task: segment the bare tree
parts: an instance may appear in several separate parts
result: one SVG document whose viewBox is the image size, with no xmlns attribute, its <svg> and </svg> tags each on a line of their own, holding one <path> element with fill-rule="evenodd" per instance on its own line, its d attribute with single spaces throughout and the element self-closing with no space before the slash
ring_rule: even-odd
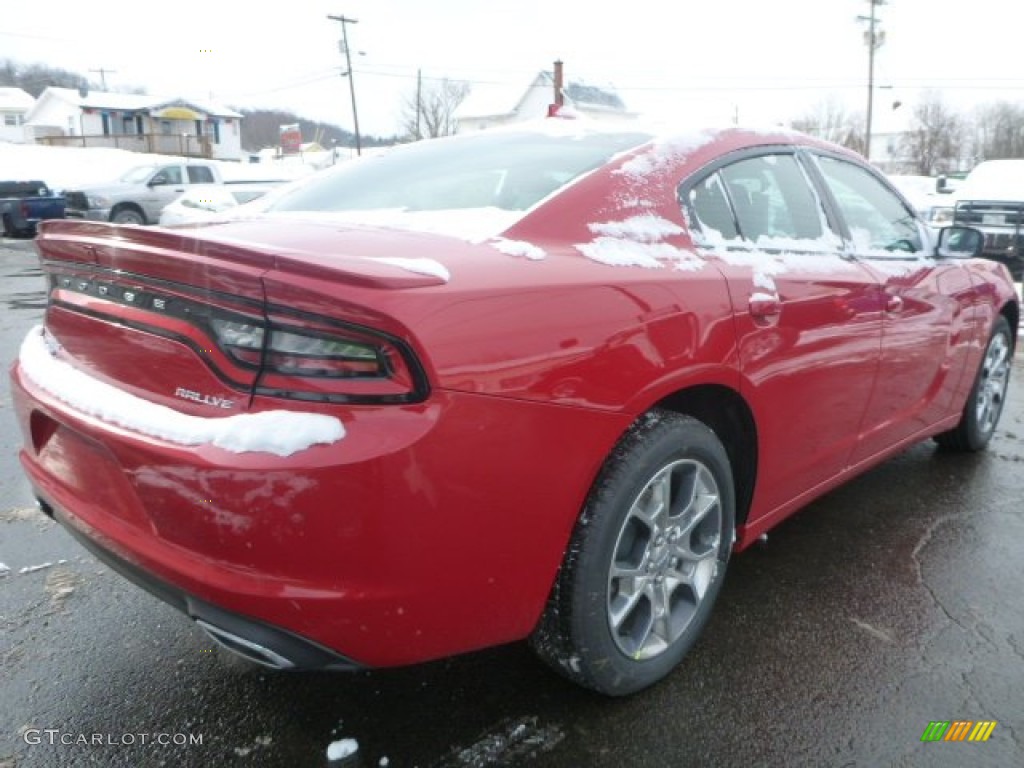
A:
<svg viewBox="0 0 1024 768">
<path fill-rule="evenodd" d="M 842 145 L 859 152 L 863 152 L 865 148 L 863 118 L 847 111 L 838 99 L 830 98 L 816 104 L 809 112 L 791 123 L 793 128 L 825 140 Z"/>
<path fill-rule="evenodd" d="M 962 116 L 947 105 L 938 92 L 929 92 L 924 94 L 913 110 L 912 126 L 902 140 L 903 150 L 912 163 L 917 173 L 929 176 L 945 172 L 958 170 L 963 153 L 966 133 L 965 122 Z"/>
<path fill-rule="evenodd" d="M 1024 158 L 1024 105 L 1005 102 L 983 105 L 976 110 L 974 125 L 974 153 L 978 159 Z"/>
<path fill-rule="evenodd" d="M 438 80 L 424 80 L 420 87 L 414 87 L 413 91 L 403 98 L 401 110 L 401 125 L 403 133 L 413 139 L 432 138 L 454 134 L 457 128 L 457 124 L 454 115 L 457 108 L 470 92 L 470 86 L 468 82 L 445 79 Z"/>
</svg>

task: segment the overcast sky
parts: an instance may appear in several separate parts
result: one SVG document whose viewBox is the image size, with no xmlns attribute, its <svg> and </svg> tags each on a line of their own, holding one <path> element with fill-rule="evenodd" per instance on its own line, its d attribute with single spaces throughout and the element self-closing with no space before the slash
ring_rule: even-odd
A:
<svg viewBox="0 0 1024 768">
<path fill-rule="evenodd" d="M 605 5 L 574 0 L 301 0 L 262 4 L 232 0 L 176 0 L 160 4 L 121 0 L 47 0 L 36 3 L 5 1 L 0 30 L 0 57 L 26 63 L 39 62 L 85 72 L 106 67 L 108 85 L 143 86 L 156 95 L 210 98 L 236 106 L 277 106 L 352 128 L 352 112 L 338 44 L 340 25 L 325 18 L 329 13 L 358 19 L 349 29 L 350 48 L 356 52 L 355 81 L 361 127 L 365 133 L 390 134 L 398 130 L 399 100 L 414 89 L 417 67 L 428 78 L 451 77 L 477 83 L 524 83 L 558 57 L 565 62 L 567 77 L 615 86 L 631 109 L 693 122 L 729 120 L 737 111 L 741 121 L 761 124 L 794 119 L 831 95 L 862 111 L 866 99 L 867 53 L 857 16 L 869 13 L 869 0 L 710 0 L 704 3 L 639 0 Z M 962 105 L 999 99 L 1024 101 L 1024 67 L 1020 57 L 1024 4 L 1015 0 L 892 0 L 877 9 L 887 40 L 876 56 L 876 83 L 893 88 L 879 91 L 879 111 L 889 110 L 894 99 L 911 105 L 922 87 L 941 89 L 949 102 Z"/>
</svg>

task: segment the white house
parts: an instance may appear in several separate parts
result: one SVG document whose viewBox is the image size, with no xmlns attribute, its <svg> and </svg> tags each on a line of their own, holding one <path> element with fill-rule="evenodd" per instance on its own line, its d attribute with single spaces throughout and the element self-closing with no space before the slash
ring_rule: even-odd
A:
<svg viewBox="0 0 1024 768">
<path fill-rule="evenodd" d="M 528 84 L 515 85 L 495 83 L 476 84 L 455 112 L 459 132 L 478 130 L 541 118 L 547 115 L 549 106 L 554 102 L 554 72 L 541 70 Z M 563 88 L 564 104 L 582 115 L 596 119 L 628 119 L 636 116 L 629 112 L 617 92 L 610 86 L 592 86 L 579 81 L 569 81 Z"/>
<path fill-rule="evenodd" d="M 22 89 L 14 87 L 0 87 L 0 141 L 6 141 L 14 143 L 23 143 L 25 139 L 23 125 L 26 114 L 33 108 L 35 101 L 31 95 Z"/>
<path fill-rule="evenodd" d="M 872 123 L 871 152 L 871 162 L 885 173 L 907 174 L 916 172 L 915 165 L 907 150 L 907 140 L 912 128 L 913 120 L 912 108 L 894 101 L 901 106 L 891 108 L 884 103 L 874 111 Z"/>
<path fill-rule="evenodd" d="M 25 117 L 26 134 L 37 143 L 69 146 L 114 147 L 143 152 L 234 160 L 241 159 L 241 114 L 223 105 L 201 100 L 157 97 L 146 95 L 89 91 L 50 87 L 43 92 Z"/>
</svg>

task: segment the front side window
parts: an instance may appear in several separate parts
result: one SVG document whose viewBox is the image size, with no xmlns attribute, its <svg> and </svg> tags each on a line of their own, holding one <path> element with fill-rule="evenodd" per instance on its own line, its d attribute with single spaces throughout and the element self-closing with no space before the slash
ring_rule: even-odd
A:
<svg viewBox="0 0 1024 768">
<path fill-rule="evenodd" d="M 827 184 L 848 227 L 853 244 L 858 254 L 888 256 L 921 252 L 924 248 L 920 226 L 912 212 L 908 210 L 898 196 L 867 170 L 847 161 L 825 156 L 818 156 L 818 163 Z"/>
<path fill-rule="evenodd" d="M 162 168 L 157 175 L 157 178 L 162 177 L 165 184 L 176 185 L 182 183 L 182 175 L 180 167 L 174 166 L 167 166 Z"/>
</svg>

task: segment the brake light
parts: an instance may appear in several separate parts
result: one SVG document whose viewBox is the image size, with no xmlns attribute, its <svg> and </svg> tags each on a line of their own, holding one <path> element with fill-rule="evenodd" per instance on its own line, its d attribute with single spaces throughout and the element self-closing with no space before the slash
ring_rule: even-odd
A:
<svg viewBox="0 0 1024 768">
<path fill-rule="evenodd" d="M 339 325 L 325 319 L 316 321 L 316 328 L 272 323 L 269 328 L 249 318 L 217 315 L 209 318 L 209 325 L 221 351 L 243 366 L 261 368 L 255 393 L 299 399 L 356 402 L 414 402 L 425 397 L 425 381 L 410 353 L 399 342 L 365 329 Z"/>
<path fill-rule="evenodd" d="M 264 328 L 250 324 L 213 317 L 211 323 L 221 347 L 236 360 L 249 364 L 259 364 L 262 357 L 264 367 L 271 371 L 287 375 L 331 377 L 338 378 L 388 376 L 387 361 L 380 348 L 355 339 L 272 328 L 265 346 Z"/>
</svg>

